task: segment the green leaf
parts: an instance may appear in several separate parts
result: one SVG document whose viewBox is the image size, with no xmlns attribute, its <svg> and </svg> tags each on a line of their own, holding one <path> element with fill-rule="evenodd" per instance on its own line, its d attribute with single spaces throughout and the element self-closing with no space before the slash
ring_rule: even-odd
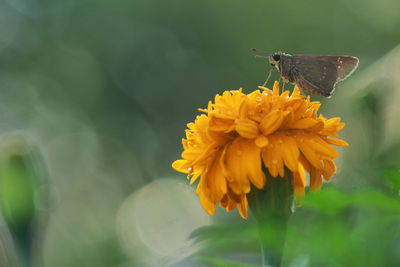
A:
<svg viewBox="0 0 400 267">
<path fill-rule="evenodd" d="M 351 204 L 351 200 L 347 194 L 331 188 L 325 188 L 319 192 L 313 193 L 309 192 L 303 201 L 303 206 L 322 213 L 328 215 L 335 215 L 340 212 Z"/>
<path fill-rule="evenodd" d="M 389 185 L 392 189 L 397 191 L 400 196 L 400 169 L 398 168 L 392 167 L 390 168 L 382 168 L 382 172 L 387 181 Z"/>
</svg>

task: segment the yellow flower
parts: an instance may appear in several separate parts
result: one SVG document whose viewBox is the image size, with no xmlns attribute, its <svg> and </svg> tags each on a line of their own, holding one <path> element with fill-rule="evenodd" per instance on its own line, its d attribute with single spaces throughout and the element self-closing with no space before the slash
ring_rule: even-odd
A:
<svg viewBox="0 0 400 267">
<path fill-rule="evenodd" d="M 250 192 L 252 185 L 260 190 L 267 183 L 263 168 L 269 172 L 268 177 L 276 178 L 284 176 L 285 171 L 291 171 L 293 179 L 295 196 L 304 195 L 306 185 L 306 171 L 310 177 L 309 184 L 310 190 L 317 190 L 322 186 L 323 178 L 328 182 L 337 169 L 333 159 L 338 156 L 337 150 L 330 145 L 343 146 L 349 145 L 344 141 L 334 138 L 345 125 L 340 118 L 327 119 L 321 115 L 316 115 L 321 103 L 302 95 L 299 89 L 295 87 L 292 94 L 287 91 L 279 93 L 279 85 L 276 81 L 272 90 L 263 87 L 249 94 L 245 94 L 241 90 L 226 91 L 221 95 L 215 97 L 214 103 L 209 102 L 207 109 L 199 109 L 206 114 L 198 115 L 194 123 L 189 123 L 186 132 L 186 139 L 182 140 L 184 150 L 182 154 L 182 159 L 175 161 L 172 165 L 175 170 L 188 174 L 188 178 L 192 184 L 200 177 L 196 192 L 199 196 L 202 205 L 209 214 L 215 214 L 215 203 L 229 211 L 238 207 L 241 217 L 247 218 L 248 211 L 246 194 Z"/>
</svg>

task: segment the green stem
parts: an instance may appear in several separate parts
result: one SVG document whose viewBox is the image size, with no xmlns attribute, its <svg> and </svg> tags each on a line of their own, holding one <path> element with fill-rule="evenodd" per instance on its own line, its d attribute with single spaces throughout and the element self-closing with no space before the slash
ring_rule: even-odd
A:
<svg viewBox="0 0 400 267">
<path fill-rule="evenodd" d="M 265 172 L 267 176 L 267 183 L 263 189 L 252 188 L 252 191 L 249 196 L 249 205 L 257 221 L 260 238 L 263 266 L 272 266 L 277 267 L 281 265 L 286 237 L 286 233 L 288 221 L 293 211 L 294 202 L 293 183 L 291 173 L 287 168 L 285 171 L 286 175 L 283 177 L 272 178 L 269 174 L 267 170 Z"/>
</svg>

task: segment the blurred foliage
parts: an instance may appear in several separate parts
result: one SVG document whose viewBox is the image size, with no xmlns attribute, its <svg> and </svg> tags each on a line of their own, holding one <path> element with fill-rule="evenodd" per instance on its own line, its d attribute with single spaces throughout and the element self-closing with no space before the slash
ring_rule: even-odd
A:
<svg viewBox="0 0 400 267">
<path fill-rule="evenodd" d="M 306 258 L 307 266 L 396 266 L 400 260 L 398 252 L 400 245 L 400 201 L 398 196 L 393 196 L 374 190 L 346 193 L 330 187 L 319 193 L 310 194 L 304 199 L 303 206 L 296 211 L 291 220 L 289 228 L 284 261 L 286 262 L 285 266 L 299 266 L 299 262 Z M 210 256 L 234 254 L 236 252 L 247 252 L 256 254 L 259 250 L 256 226 L 253 222 L 249 224 L 227 228 L 220 226 L 210 226 L 196 232 L 192 237 L 203 244 L 201 254 Z M 219 266 L 213 262 L 211 266 Z"/>
<path fill-rule="evenodd" d="M 217 267 L 255 267 L 251 265 L 235 263 L 224 260 L 212 258 L 204 257 L 200 257 L 196 258 L 197 261 Z"/>
<path fill-rule="evenodd" d="M 27 258 L 26 265 L 59 267 L 80 266 L 217 266 L 238 261 L 242 264 L 259 265 L 257 235 L 251 220 L 242 223 L 236 213 L 219 212 L 213 219 L 215 224 L 209 227 L 199 203 L 185 194 L 166 194 L 166 188 L 151 186 L 160 179 L 173 176 L 184 184 L 186 178 L 173 172 L 169 164 L 179 156 L 185 126 L 214 95 L 228 89 L 243 87 L 245 91 L 253 90 L 264 81 L 269 65 L 263 60 L 255 59 L 249 48 L 256 47 L 270 52 L 278 50 L 294 54 L 349 54 L 360 58 L 360 67 L 351 78 L 340 84 L 331 99 L 313 98 L 323 102 L 322 113 L 329 117 L 340 116 L 347 124 L 343 137 L 351 146 L 342 150 L 338 159 L 338 174 L 321 193 L 308 196 L 291 220 L 285 255 L 285 266 L 400 266 L 399 252 L 400 128 L 397 117 L 400 98 L 399 61 L 400 2 L 395 0 L 281 1 L 252 1 L 224 0 L 216 1 L 70 0 L 5 0 L 0 3 L 0 141 L 4 156 L 1 164 L 0 193 L 1 204 L 0 229 L 0 263 L 4 266 L 18 266 L 13 260 L 15 254 Z M 28 153 L 6 154 L 10 135 L 16 134 L 26 141 Z M 200 241 L 191 247 L 186 242 L 177 243 L 173 236 L 189 236 L 191 228 L 206 225 L 191 235 Z M 137 210 L 143 216 L 156 222 L 147 229 L 138 227 Z M 133 201 L 140 192 L 143 203 L 157 203 L 150 207 Z M 201 263 L 193 259 L 197 256 L 193 251 L 202 243 L 199 255 L 203 256 Z M 23 225 L 24 231 L 14 230 L 14 225 Z M 164 203 L 179 203 L 178 209 Z M 19 239 L 24 241 L 25 246 L 16 245 Z M 151 233 L 165 233 L 158 237 Z"/>
</svg>

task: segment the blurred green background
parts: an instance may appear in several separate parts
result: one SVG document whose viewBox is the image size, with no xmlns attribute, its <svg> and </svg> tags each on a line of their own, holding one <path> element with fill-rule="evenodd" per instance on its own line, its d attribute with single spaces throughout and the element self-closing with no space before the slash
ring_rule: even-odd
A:
<svg viewBox="0 0 400 267">
<path fill-rule="evenodd" d="M 185 176 L 172 171 L 171 162 L 180 157 L 181 142 L 187 122 L 194 121 L 198 109 L 223 90 L 243 88 L 248 93 L 264 82 L 269 66 L 265 60 L 255 59 L 249 48 L 255 47 L 270 52 L 279 50 L 292 54 L 320 54 L 353 55 L 360 58 L 359 69 L 347 80 L 339 84 L 332 99 L 312 98 L 323 102 L 322 112 L 326 117 L 339 116 L 348 124 L 340 136 L 351 144 L 340 152 L 337 175 L 320 193 L 307 197 L 291 219 L 283 266 L 400 266 L 400 104 L 400 2 L 396 0 L 272 1 L 205 0 L 201 1 L 87 0 L 3 0 L 0 5 L 0 266 L 91 267 L 168 266 L 256 266 L 260 264 L 258 243 L 253 220 L 243 221 L 235 211 L 228 214 L 220 209 L 213 218 L 206 215 Z"/>
</svg>

